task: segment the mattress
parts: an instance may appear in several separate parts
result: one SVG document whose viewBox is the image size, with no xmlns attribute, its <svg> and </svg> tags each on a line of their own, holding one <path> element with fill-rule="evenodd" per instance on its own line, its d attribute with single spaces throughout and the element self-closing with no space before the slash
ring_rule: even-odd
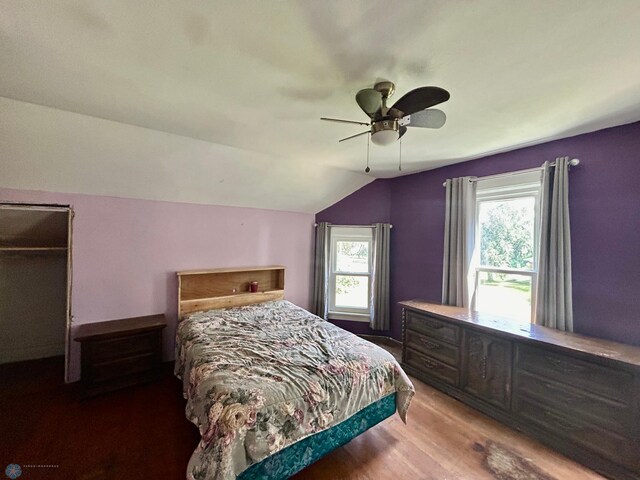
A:
<svg viewBox="0 0 640 480">
<path fill-rule="evenodd" d="M 276 301 L 225 310 L 215 310 L 193 314 L 179 324 L 176 336 L 176 375 L 182 379 L 184 396 L 187 400 L 186 417 L 199 428 L 201 439 L 188 464 L 187 479 L 232 479 L 290 446 L 340 425 L 369 407 L 392 395 L 399 414 L 404 421 L 414 391 L 413 386 L 392 355 L 380 348 L 286 301 Z"/>
</svg>

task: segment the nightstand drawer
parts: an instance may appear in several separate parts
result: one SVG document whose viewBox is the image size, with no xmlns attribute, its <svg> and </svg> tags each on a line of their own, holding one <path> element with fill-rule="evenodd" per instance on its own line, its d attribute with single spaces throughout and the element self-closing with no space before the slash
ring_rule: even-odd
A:
<svg viewBox="0 0 640 480">
<path fill-rule="evenodd" d="M 93 361 L 97 363 L 124 358 L 139 354 L 150 353 L 154 351 L 159 340 L 159 332 L 149 332 L 130 336 L 93 341 L 91 346 Z"/>
<path fill-rule="evenodd" d="M 94 382 L 101 382 L 111 380 L 117 378 L 152 370 L 157 366 L 158 360 L 154 352 L 143 354 L 118 360 L 101 363 L 97 363 L 91 366 L 91 377 Z"/>
</svg>

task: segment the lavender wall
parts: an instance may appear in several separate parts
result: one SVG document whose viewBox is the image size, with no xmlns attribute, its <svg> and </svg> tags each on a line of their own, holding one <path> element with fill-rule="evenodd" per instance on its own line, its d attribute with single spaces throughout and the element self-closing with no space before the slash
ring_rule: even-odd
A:
<svg viewBox="0 0 640 480">
<path fill-rule="evenodd" d="M 569 156 L 581 159 L 581 165 L 570 172 L 570 207 L 572 234 L 573 290 L 575 329 L 578 333 L 640 345 L 640 303 L 636 298 L 640 288 L 640 122 L 627 125 L 560 140 L 390 180 L 378 180 L 357 192 L 357 203 L 349 197 L 317 215 L 318 219 L 340 223 L 337 219 L 348 218 L 350 223 L 370 223 L 371 215 L 365 215 L 358 222 L 358 212 L 365 211 L 368 200 L 381 212 L 379 192 L 389 190 L 390 220 L 393 224 L 391 281 L 392 291 L 392 335 L 400 339 L 401 319 L 397 301 L 413 298 L 421 298 L 438 302 L 441 297 L 444 215 L 444 196 L 443 181 L 448 178 L 469 175 L 481 176 L 538 166 L 546 160 L 552 160 L 559 156 Z"/>
<path fill-rule="evenodd" d="M 167 315 L 169 325 L 164 334 L 164 359 L 172 359 L 177 310 L 177 284 L 175 271 L 187 269 L 280 264 L 286 266 L 285 295 L 287 299 L 307 309 L 310 303 L 311 264 L 313 244 L 313 215 L 265 210 L 127 199 L 99 196 L 62 194 L 20 190 L 0 189 L 0 201 L 70 204 L 74 207 L 72 309 L 74 327 L 82 323 L 163 312 Z M 77 380 L 79 373 L 79 352 L 76 345 L 72 345 L 71 377 Z"/>
</svg>

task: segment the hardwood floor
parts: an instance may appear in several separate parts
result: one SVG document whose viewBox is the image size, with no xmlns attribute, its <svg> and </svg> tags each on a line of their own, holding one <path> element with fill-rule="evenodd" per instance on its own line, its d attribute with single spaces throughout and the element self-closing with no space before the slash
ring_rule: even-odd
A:
<svg viewBox="0 0 640 480">
<path fill-rule="evenodd" d="M 184 479 L 188 460 L 199 440 L 197 429 L 185 419 L 183 398 L 179 381 L 171 375 L 169 365 L 160 382 L 142 385 L 85 400 L 78 400 L 78 392 L 74 385 L 64 385 L 62 380 L 64 368 L 61 360 L 44 360 L 24 363 L 13 369 L 0 365 L 0 412 L 0 471 L 3 476 L 7 463 L 17 463 L 23 467 L 22 479 L 122 480 L 129 479 Z M 58 468 L 38 467 L 25 467 L 25 465 L 58 465 Z"/>
<path fill-rule="evenodd" d="M 59 358 L 0 367 L 0 461 L 1 475 L 9 462 L 23 465 L 23 479 L 123 480 L 128 479 L 184 479 L 187 462 L 199 439 L 196 428 L 185 419 L 180 384 L 171 374 L 169 365 L 160 382 L 135 387 L 83 401 L 77 399 L 75 387 L 62 384 L 63 363 Z M 392 480 L 490 480 L 594 480 L 602 477 L 414 379 L 417 392 L 406 425 L 395 415 L 309 467 L 295 476 L 295 480 L 331 479 Z M 486 456 L 491 452 L 504 464 L 519 467 L 506 470 Z M 29 465 L 58 465 L 49 468 Z"/>
<path fill-rule="evenodd" d="M 368 480 L 528 480 L 593 480 L 605 478 L 578 464 L 419 381 L 411 378 L 417 390 L 409 412 L 408 425 L 404 424 L 397 415 L 375 426 L 364 434 L 315 463 L 293 478 L 299 480 L 338 478 Z M 486 451 L 497 445 L 521 458 L 528 467 L 519 477 L 516 470 L 491 466 L 485 459 Z"/>
</svg>

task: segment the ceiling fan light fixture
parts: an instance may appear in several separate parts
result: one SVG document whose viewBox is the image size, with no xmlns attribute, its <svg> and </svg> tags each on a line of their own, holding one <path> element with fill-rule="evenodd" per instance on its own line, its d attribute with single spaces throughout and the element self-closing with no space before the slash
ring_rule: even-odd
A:
<svg viewBox="0 0 640 480">
<path fill-rule="evenodd" d="M 385 146 L 394 143 L 399 137 L 399 125 L 397 119 L 390 119 L 374 122 L 372 125 L 372 131 L 371 140 L 375 145 Z"/>
<path fill-rule="evenodd" d="M 376 132 L 372 135 L 371 139 L 374 144 L 382 146 L 390 145 L 399 139 L 399 135 L 398 131 L 392 130 L 383 130 Z"/>
</svg>

